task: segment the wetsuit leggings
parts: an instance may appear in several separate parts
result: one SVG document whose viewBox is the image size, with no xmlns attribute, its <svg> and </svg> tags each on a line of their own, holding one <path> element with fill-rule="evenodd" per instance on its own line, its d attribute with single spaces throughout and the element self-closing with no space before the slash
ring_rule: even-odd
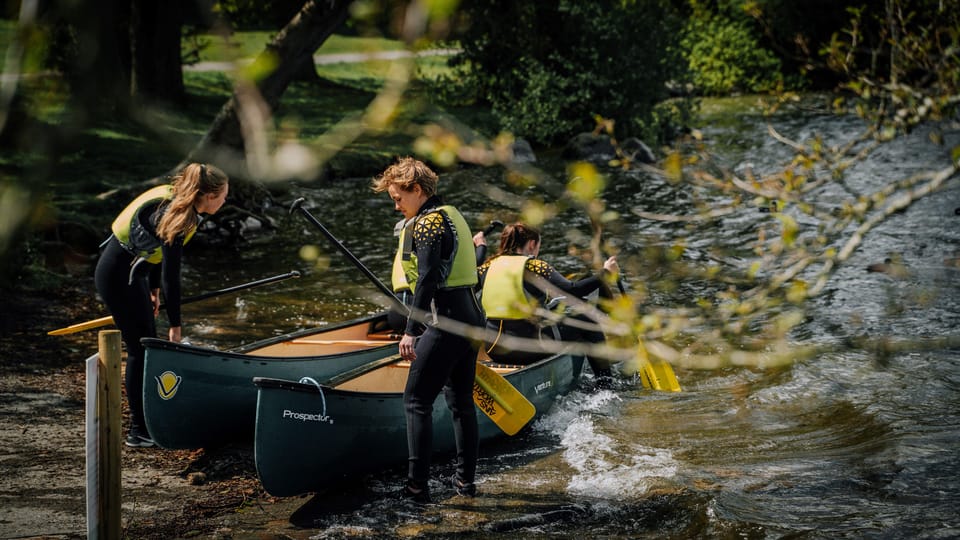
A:
<svg viewBox="0 0 960 540">
<path fill-rule="evenodd" d="M 121 333 L 127 352 L 125 378 L 124 382 L 130 411 L 130 431 L 138 434 L 147 435 L 143 411 L 143 389 L 144 349 L 139 340 L 144 337 L 156 337 L 156 325 L 150 293 L 148 277 L 150 264 L 141 264 L 134 273 L 132 281 L 128 284 L 133 257 L 123 249 L 115 238 L 111 237 L 99 259 L 95 273 L 95 282 L 98 293 L 105 303 Z"/>
<path fill-rule="evenodd" d="M 457 480 L 464 484 L 474 483 L 478 450 L 478 423 L 472 395 L 476 367 L 477 347 L 466 338 L 439 330 L 430 325 L 419 338 L 415 347 L 416 358 L 412 363 L 404 394 L 408 439 L 408 478 L 417 488 L 426 488 L 428 484 L 433 435 L 433 404 L 442 389 L 448 407 L 452 413 L 457 462 Z M 466 314 L 469 321 L 462 321 L 464 312 L 459 313 L 461 321 L 477 326 L 484 324 L 478 308 L 473 311 Z M 476 302 L 468 288 L 464 290 L 464 300 L 457 303 Z"/>
</svg>

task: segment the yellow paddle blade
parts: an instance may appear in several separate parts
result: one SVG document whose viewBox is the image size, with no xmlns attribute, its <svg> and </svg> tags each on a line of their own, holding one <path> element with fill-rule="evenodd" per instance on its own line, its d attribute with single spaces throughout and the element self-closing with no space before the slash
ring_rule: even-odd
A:
<svg viewBox="0 0 960 540">
<path fill-rule="evenodd" d="M 640 369 L 641 382 L 644 387 L 663 391 L 680 392 L 681 388 L 674 372 L 670 364 L 661 359 L 650 360 L 642 340 L 639 340 L 637 354 L 641 370 Z"/>
<path fill-rule="evenodd" d="M 536 412 L 535 406 L 503 377 L 493 369 L 477 362 L 473 395 L 475 404 L 507 435 L 514 435 L 533 418 Z"/>
<path fill-rule="evenodd" d="M 48 335 L 52 335 L 56 336 L 69 334 L 113 324 L 114 322 L 112 315 L 97 319 L 72 325 L 67 327 L 54 330 L 48 332 Z"/>
</svg>

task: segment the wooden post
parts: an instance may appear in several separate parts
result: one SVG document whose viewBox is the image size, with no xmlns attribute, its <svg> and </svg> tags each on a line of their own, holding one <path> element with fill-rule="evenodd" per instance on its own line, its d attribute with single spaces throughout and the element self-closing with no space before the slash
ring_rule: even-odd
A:
<svg viewBox="0 0 960 540">
<path fill-rule="evenodd" d="M 121 416 L 122 412 L 121 393 L 121 333 L 117 330 L 99 331 L 99 375 L 97 413 L 99 420 L 100 496 L 100 531 L 99 538 L 107 540 L 119 540 L 121 536 L 121 478 L 120 471 L 121 449 Z"/>
</svg>

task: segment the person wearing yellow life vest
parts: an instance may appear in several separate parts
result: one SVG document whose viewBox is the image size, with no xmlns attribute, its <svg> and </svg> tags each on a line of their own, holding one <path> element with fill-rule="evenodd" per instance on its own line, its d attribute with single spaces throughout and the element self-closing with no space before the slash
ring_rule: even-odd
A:
<svg viewBox="0 0 960 540">
<path fill-rule="evenodd" d="M 107 307 L 120 331 L 127 350 L 125 384 L 130 413 L 130 421 L 126 444 L 132 447 L 151 447 L 154 443 L 145 425 L 142 402 L 144 348 L 139 341 L 144 337 L 156 337 L 156 316 L 159 312 L 161 287 L 163 291 L 169 324 L 168 339 L 177 342 L 181 341 L 182 328 L 180 304 L 181 294 L 180 276 L 183 245 L 192 238 L 203 214 L 214 214 L 221 208 L 228 194 L 228 177 L 223 171 L 211 165 L 192 163 L 183 168 L 172 180 L 171 184 L 154 187 L 134 199 L 114 220 L 111 227 L 112 234 L 104 244 L 95 272 L 95 283 L 98 294 Z"/>
<path fill-rule="evenodd" d="M 394 234 L 398 239 L 398 245 L 393 262 L 391 276 L 391 284 L 393 292 L 404 306 L 409 306 L 413 299 L 413 291 L 416 285 L 417 277 L 417 258 L 412 249 L 412 243 L 413 239 L 412 230 L 415 220 L 404 218 L 397 222 L 394 228 Z M 403 332 L 408 324 L 409 309 L 401 310 L 395 307 L 391 307 L 387 315 L 388 325 L 396 332 Z"/>
<path fill-rule="evenodd" d="M 412 248 L 412 228 L 415 223 L 414 219 L 402 219 L 394 226 L 394 236 L 398 237 L 398 246 L 393 262 L 391 276 L 391 285 L 393 291 L 402 304 L 409 306 L 413 299 L 413 294 L 418 277 L 417 258 Z M 394 331 L 401 332 L 405 330 L 408 319 L 409 311 L 405 309 L 402 313 L 396 309 L 392 308 L 388 313 L 388 324 Z M 475 257 L 477 261 L 482 261 L 485 257 L 487 247 L 484 232 L 480 231 L 473 236 L 472 241 L 475 248 Z"/>
<path fill-rule="evenodd" d="M 487 328 L 495 331 L 497 337 L 486 342 L 487 352 L 494 361 L 511 364 L 528 364 L 547 357 L 547 352 L 510 349 L 498 343 L 503 335 L 539 340 L 550 335 L 541 335 L 541 326 L 534 310 L 543 305 L 548 294 L 534 282 L 539 278 L 572 296 L 583 298 L 598 290 L 602 296 L 609 296 L 609 289 L 604 283 L 619 274 L 619 267 L 615 257 L 609 257 L 603 264 L 601 275 L 588 277 L 574 281 L 569 280 L 548 263 L 538 257 L 541 245 L 541 236 L 538 230 L 519 222 L 506 226 L 501 234 L 499 248 L 496 254 L 478 267 L 479 286 L 482 306 L 487 317 Z M 584 330 L 560 323 L 558 330 L 562 341 L 604 342 L 603 332 Z M 606 362 L 590 358 L 591 367 L 596 375 L 609 375 L 610 369 Z"/>
<path fill-rule="evenodd" d="M 398 160 L 372 182 L 374 192 L 387 192 L 408 223 L 403 229 L 398 257 L 402 271 L 395 272 L 394 288 L 399 282 L 400 274 L 412 277 L 412 268 L 416 269 L 415 280 L 406 279 L 412 291 L 411 309 L 399 347 L 400 355 L 411 364 L 404 393 L 408 446 L 408 475 L 399 497 L 425 503 L 430 500 L 429 483 L 433 403 L 442 390 L 452 414 L 457 452 L 456 473 L 452 483 L 459 494 L 472 497 L 476 494 L 475 479 L 478 450 L 478 428 L 472 393 L 474 382 L 478 345 L 465 337 L 439 328 L 437 322 L 450 320 L 483 329 L 484 318 L 476 299 L 473 286 L 477 283 L 476 259 L 469 227 L 460 212 L 453 206 L 444 204 L 436 193 L 437 175 L 425 164 L 409 156 Z"/>
</svg>

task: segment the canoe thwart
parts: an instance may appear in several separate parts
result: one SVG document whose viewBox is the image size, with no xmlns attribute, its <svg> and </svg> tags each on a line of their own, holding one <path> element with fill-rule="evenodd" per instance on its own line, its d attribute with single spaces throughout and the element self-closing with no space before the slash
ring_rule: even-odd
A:
<svg viewBox="0 0 960 540">
<path fill-rule="evenodd" d="M 395 342 L 384 339 L 364 340 L 352 340 L 348 339 L 336 340 L 328 340 L 303 338 L 304 339 L 296 339 L 289 341 L 283 343 L 287 345 L 349 345 L 372 346 L 381 346 L 393 343 Z"/>
</svg>

